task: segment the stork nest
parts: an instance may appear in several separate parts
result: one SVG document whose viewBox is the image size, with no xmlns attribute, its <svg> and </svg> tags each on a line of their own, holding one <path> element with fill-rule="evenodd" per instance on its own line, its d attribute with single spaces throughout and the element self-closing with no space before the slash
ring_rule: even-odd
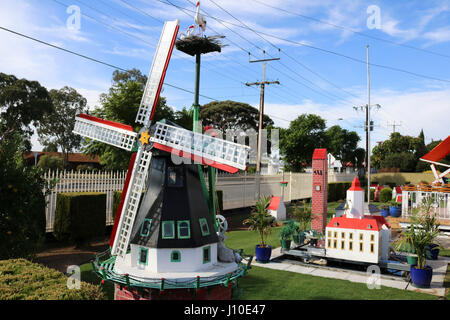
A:
<svg viewBox="0 0 450 320">
<path fill-rule="evenodd" d="M 177 39 L 175 44 L 177 49 L 189 55 L 194 56 L 198 53 L 203 54 L 213 52 L 221 52 L 221 50 L 225 45 L 221 43 L 220 39 L 224 38 L 226 36 L 220 36 L 220 35 L 205 37 L 207 36 L 201 37 L 192 35 L 190 36 L 186 36 L 182 38 Z"/>
</svg>

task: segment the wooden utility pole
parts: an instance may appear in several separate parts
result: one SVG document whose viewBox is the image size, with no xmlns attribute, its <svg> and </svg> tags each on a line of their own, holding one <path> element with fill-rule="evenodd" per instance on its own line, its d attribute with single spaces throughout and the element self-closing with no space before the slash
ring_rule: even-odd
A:
<svg viewBox="0 0 450 320">
<path fill-rule="evenodd" d="M 279 56 L 278 58 L 265 59 L 249 61 L 251 63 L 259 62 L 263 62 L 263 80 L 260 82 L 246 83 L 247 86 L 254 86 L 252 85 L 260 86 L 261 89 L 260 98 L 259 123 L 258 128 L 258 135 L 257 156 L 256 171 L 257 199 L 261 198 L 260 197 L 260 173 L 261 165 L 260 167 L 261 157 L 261 149 L 262 131 L 264 108 L 264 99 L 265 85 L 276 84 L 280 84 L 280 81 L 265 81 L 265 77 L 266 63 L 268 61 L 276 60 L 280 60 Z M 265 51 L 263 51 L 264 56 L 265 58 Z"/>
<path fill-rule="evenodd" d="M 367 202 L 369 205 L 370 201 L 370 195 L 371 177 L 371 173 L 370 144 L 370 133 L 371 129 L 370 124 L 370 109 L 371 105 L 370 98 L 370 72 L 369 65 L 370 67 L 369 58 L 369 45 L 367 45 L 367 82 L 368 98 L 368 102 L 366 110 L 366 136 L 367 164 L 366 162 L 367 170 Z"/>
</svg>

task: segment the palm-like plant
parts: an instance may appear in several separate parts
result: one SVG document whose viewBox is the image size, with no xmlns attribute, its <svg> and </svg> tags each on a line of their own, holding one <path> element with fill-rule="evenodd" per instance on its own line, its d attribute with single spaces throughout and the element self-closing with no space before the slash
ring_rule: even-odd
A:
<svg viewBox="0 0 450 320">
<path fill-rule="evenodd" d="M 272 228 L 275 224 L 275 218 L 269 214 L 268 209 L 267 209 L 269 205 L 270 201 L 270 197 L 262 196 L 256 203 L 254 209 L 251 214 L 249 218 L 243 221 L 243 224 L 249 226 L 248 229 L 259 232 L 261 242 L 260 243 L 260 247 L 266 247 L 266 238 L 270 233 Z"/>
<path fill-rule="evenodd" d="M 433 201 L 431 199 L 423 202 L 418 210 L 414 211 L 411 220 L 410 230 L 402 232 L 399 239 L 396 242 L 396 247 L 399 248 L 406 245 L 412 247 L 417 255 L 418 262 L 417 265 L 417 269 L 424 269 L 426 261 L 426 251 L 428 246 L 433 243 L 433 242 L 439 233 L 439 224 L 437 221 L 435 214 L 431 213 L 431 209 Z"/>
<path fill-rule="evenodd" d="M 293 218 L 297 221 L 298 221 L 300 228 L 301 231 L 306 231 L 307 228 L 312 219 L 312 211 L 311 206 L 307 205 L 305 200 L 302 201 L 302 206 L 294 206 L 292 213 Z"/>
</svg>

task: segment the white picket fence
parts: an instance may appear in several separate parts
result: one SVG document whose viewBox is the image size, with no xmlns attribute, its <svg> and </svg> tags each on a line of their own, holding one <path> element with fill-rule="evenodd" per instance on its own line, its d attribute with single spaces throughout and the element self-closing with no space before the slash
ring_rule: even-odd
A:
<svg viewBox="0 0 450 320">
<path fill-rule="evenodd" d="M 57 193 L 70 192 L 101 192 L 106 193 L 106 224 L 111 226 L 114 222 L 112 209 L 113 203 L 113 192 L 122 190 L 126 175 L 126 171 L 114 172 L 86 172 L 64 171 L 47 172 L 44 177 L 48 181 L 57 179 L 56 185 L 47 197 L 46 219 L 46 232 L 52 232 L 54 224 Z M 267 195 L 282 196 L 285 202 L 289 202 L 295 200 L 309 198 L 312 196 L 312 173 L 289 173 L 273 175 L 262 175 L 260 178 L 260 195 Z M 226 174 L 217 176 L 216 185 L 216 190 L 223 190 L 223 204 L 224 210 L 253 206 L 256 201 L 257 180 L 254 174 L 249 174 L 248 173 L 232 175 Z M 329 173 L 328 182 L 350 181 L 354 179 L 356 173 L 350 174 L 341 174 Z M 281 181 L 289 182 L 286 187 L 282 187 Z"/>
</svg>

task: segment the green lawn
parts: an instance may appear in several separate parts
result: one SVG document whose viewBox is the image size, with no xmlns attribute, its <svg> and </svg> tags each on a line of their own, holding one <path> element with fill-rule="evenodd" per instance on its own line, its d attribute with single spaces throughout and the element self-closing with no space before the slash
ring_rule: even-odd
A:
<svg viewBox="0 0 450 320">
<path fill-rule="evenodd" d="M 248 255 L 255 255 L 255 246 L 260 243 L 260 238 L 258 233 L 254 231 L 242 230 L 237 231 L 231 231 L 226 233 L 226 239 L 225 243 L 229 248 L 236 249 L 244 249 L 244 253 Z M 281 229 L 281 227 L 274 227 L 268 237 L 266 242 L 274 248 L 281 246 L 280 241 L 278 236 Z"/>
<path fill-rule="evenodd" d="M 101 287 L 106 300 L 114 300 L 114 286 L 113 284 L 109 282 L 105 282 L 105 283 L 101 285 L 101 284 L 101 280 L 93 271 L 92 265 L 91 263 L 87 263 L 80 266 L 81 276 L 81 281 L 83 281 L 96 285 L 100 285 L 102 286 Z"/>
<path fill-rule="evenodd" d="M 386 287 L 371 290 L 363 283 L 355 283 L 345 280 L 332 279 L 290 272 L 286 271 L 275 270 L 259 267 L 252 267 L 248 274 L 248 278 L 243 278 L 239 280 L 238 290 L 240 294 L 238 298 L 244 300 L 303 300 L 326 299 L 361 300 L 420 300 L 437 299 L 437 297 L 432 295 Z"/>
</svg>

